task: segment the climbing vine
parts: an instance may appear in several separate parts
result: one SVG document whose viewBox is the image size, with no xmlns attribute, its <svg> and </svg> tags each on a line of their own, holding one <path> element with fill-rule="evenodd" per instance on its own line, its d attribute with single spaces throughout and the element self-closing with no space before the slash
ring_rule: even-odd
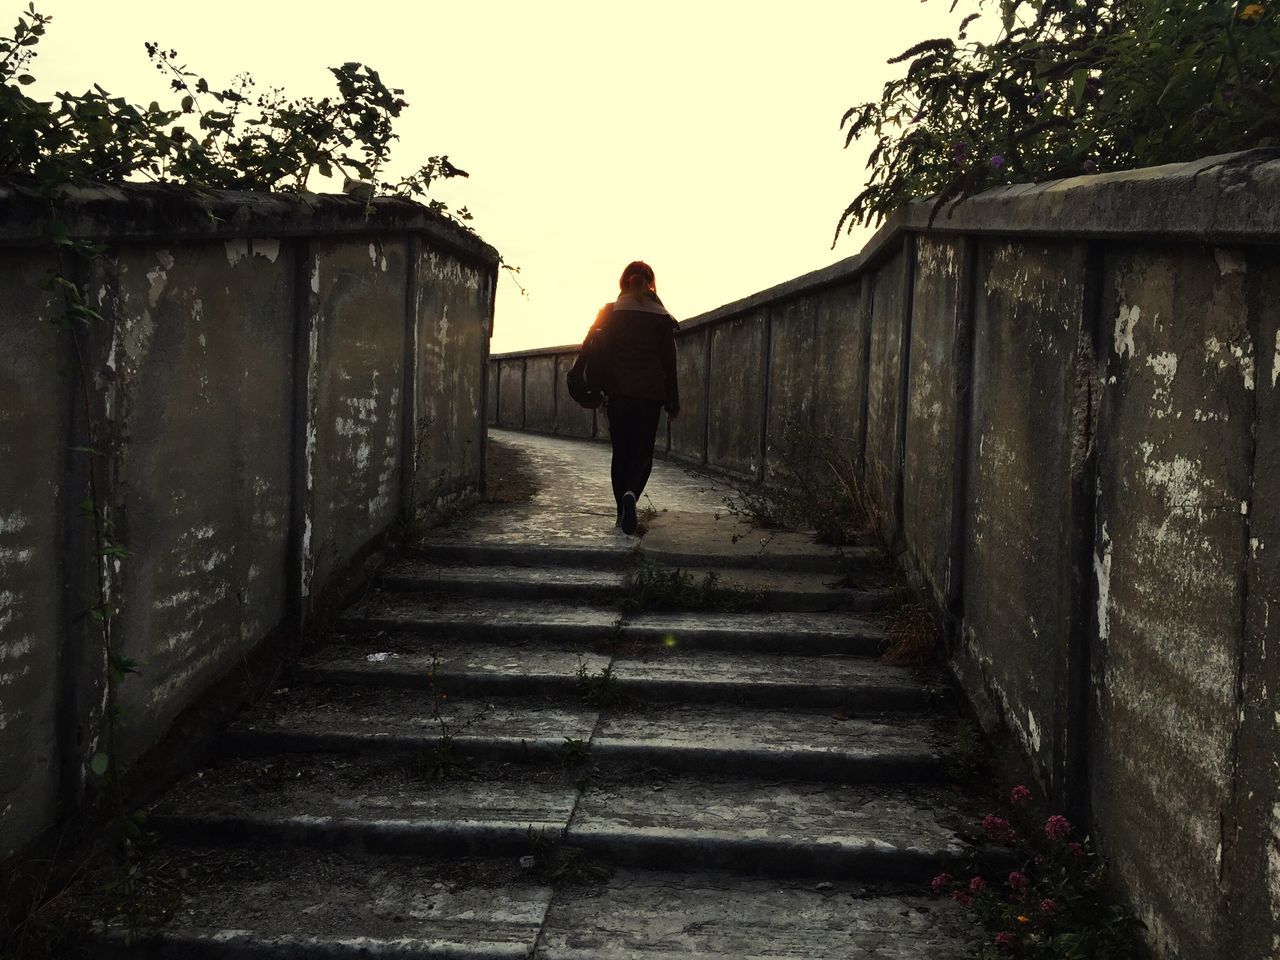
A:
<svg viewBox="0 0 1280 960">
<path fill-rule="evenodd" d="M 1276 3 L 1244 0 L 979 0 L 958 27 L 957 36 L 924 40 L 888 62 L 905 64 L 905 74 L 885 84 L 880 99 L 849 108 L 842 120 L 847 145 L 865 138 L 873 144 L 868 161 L 869 180 L 841 215 L 835 234 L 855 223 L 878 222 L 907 201 L 920 196 L 936 196 L 935 215 L 944 204 L 992 186 L 1197 159 L 1210 154 L 1280 145 L 1280 19 Z M 999 14 L 999 36 L 984 44 L 967 35 L 986 8 Z"/>
</svg>

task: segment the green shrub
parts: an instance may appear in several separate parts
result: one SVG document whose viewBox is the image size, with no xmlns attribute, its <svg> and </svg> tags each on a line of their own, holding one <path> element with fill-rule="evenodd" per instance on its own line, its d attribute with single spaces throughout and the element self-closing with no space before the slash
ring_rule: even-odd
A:
<svg viewBox="0 0 1280 960">
<path fill-rule="evenodd" d="M 907 63 L 905 75 L 886 83 L 880 100 L 853 107 L 844 116 L 848 144 L 865 136 L 874 139 L 867 184 L 843 212 L 837 230 L 857 222 L 877 222 L 914 197 L 936 196 L 935 215 L 944 203 L 992 186 L 1191 160 L 1217 153 L 1280 145 L 1280 20 L 1275 3 L 1214 0 L 979 0 L 979 6 L 998 6 L 1002 26 L 998 40 L 986 44 L 967 38 L 966 30 L 979 13 L 964 17 L 956 37 L 925 40 L 888 62 Z"/>
</svg>

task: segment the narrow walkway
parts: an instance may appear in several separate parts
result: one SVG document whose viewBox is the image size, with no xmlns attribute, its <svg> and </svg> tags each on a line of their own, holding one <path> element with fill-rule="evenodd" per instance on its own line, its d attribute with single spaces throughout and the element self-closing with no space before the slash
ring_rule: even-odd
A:
<svg viewBox="0 0 1280 960">
<path fill-rule="evenodd" d="M 750 530 L 725 511 L 723 487 L 660 462 L 652 480 L 653 517 L 642 547 L 613 530 L 605 446 L 495 432 L 496 442 L 526 463 L 538 489 L 525 503 L 489 504 L 385 568 L 375 591 L 346 614 L 331 641 L 299 663 L 288 683 L 230 730 L 223 759 L 180 785 L 155 806 L 150 820 L 165 838 L 148 867 L 182 892 L 172 920 L 131 956 L 519 958 L 570 960 L 785 958 L 789 960 L 948 960 L 972 953 L 971 930 L 952 904 L 922 896 L 931 875 L 971 854 L 959 831 L 971 815 L 943 785 L 950 720 L 934 714 L 926 684 L 875 656 L 885 637 L 876 616 L 893 602 L 882 578 L 885 560 L 868 546 L 848 552 L 849 585 L 835 588 L 837 558 L 801 534 L 771 536 Z M 639 563 L 682 565 L 696 581 L 717 570 L 712 609 L 621 612 Z"/>
</svg>

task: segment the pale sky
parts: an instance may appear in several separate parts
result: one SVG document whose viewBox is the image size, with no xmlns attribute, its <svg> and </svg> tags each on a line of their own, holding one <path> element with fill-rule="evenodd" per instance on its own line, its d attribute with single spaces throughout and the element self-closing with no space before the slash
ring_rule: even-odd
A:
<svg viewBox="0 0 1280 960">
<path fill-rule="evenodd" d="M 970 3 L 949 14 L 949 0 L 796 0 L 768 3 L 691 0 L 642 3 L 479 0 L 332 3 L 265 0 L 189 4 L 170 0 L 42 0 L 37 8 L 55 17 L 35 65 L 36 96 L 99 82 L 114 94 L 144 102 L 167 97 L 164 79 L 149 65 L 142 43 L 150 39 L 172 48 L 216 87 L 247 69 L 263 87 L 281 85 L 294 94 L 325 95 L 334 89 L 326 68 L 354 59 L 369 64 L 408 99 L 390 173 L 408 173 L 432 154 L 445 153 L 472 177 L 447 184 L 440 197 L 475 213 L 474 227 L 521 271 L 527 299 L 505 275 L 500 280 L 492 345 L 495 352 L 579 341 L 602 303 L 613 298 L 620 270 L 630 259 L 646 259 L 656 270 L 659 294 L 681 320 L 856 253 L 871 231 L 859 227 L 830 249 L 836 219 L 863 182 L 866 147 L 844 150 L 839 118 L 849 105 L 878 97 L 883 82 L 903 69 L 884 62 L 920 40 L 952 35 Z M 9 0 L 8 24 L 28 0 Z"/>
</svg>

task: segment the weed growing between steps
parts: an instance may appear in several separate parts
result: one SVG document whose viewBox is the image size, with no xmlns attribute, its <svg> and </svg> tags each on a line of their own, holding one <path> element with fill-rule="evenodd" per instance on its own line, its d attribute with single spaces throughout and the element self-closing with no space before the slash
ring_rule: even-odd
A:
<svg viewBox="0 0 1280 960">
<path fill-rule="evenodd" d="M 942 626 L 932 606 L 916 598 L 912 598 L 882 615 L 888 640 L 881 657 L 883 662 L 920 669 L 934 665 L 938 662 L 943 646 L 944 635 Z"/>
<path fill-rule="evenodd" d="M 621 705 L 627 701 L 627 696 L 622 690 L 619 682 L 613 672 L 612 665 L 608 665 L 593 673 L 580 657 L 576 675 L 578 691 L 581 698 L 591 706 L 601 709 Z"/>
<path fill-rule="evenodd" d="M 758 608 L 761 602 L 760 595 L 724 585 L 717 571 L 708 571 L 700 577 L 683 569 L 669 567 L 643 556 L 628 578 L 628 595 L 622 602 L 621 606 L 625 616 L 654 611 L 748 610 Z"/>
<path fill-rule="evenodd" d="M 531 826 L 528 831 L 528 852 L 520 858 L 520 864 L 529 878 L 560 888 L 569 887 L 596 886 L 606 882 L 613 876 L 613 868 L 594 861 L 580 848 L 568 846 L 559 837 L 551 836 L 544 830 L 535 830 Z"/>
<path fill-rule="evenodd" d="M 429 676 L 429 695 L 431 702 L 431 718 L 438 726 L 440 735 L 436 743 L 429 752 L 424 767 L 424 772 L 428 782 L 438 782 L 465 777 L 468 772 L 466 765 L 458 754 L 454 742 L 455 737 L 493 711 L 493 705 L 488 703 L 471 715 L 460 720 L 453 720 L 447 717 L 445 709 L 449 696 L 439 688 L 438 675 L 441 658 L 438 650 L 433 650 Z"/>
<path fill-rule="evenodd" d="M 1138 960 L 1147 956 L 1141 935 L 1144 925 L 1109 895 L 1105 863 L 1086 837 L 1073 841 L 1074 829 L 1065 817 L 1055 814 L 1042 821 L 1033 810 L 1031 789 L 1021 785 L 1010 789 L 1001 815 L 988 813 L 980 825 L 987 842 L 1009 849 L 1016 856 L 1017 868 L 1008 871 L 972 870 L 962 877 L 944 873 L 935 877 L 931 884 L 934 894 L 947 896 L 974 912 L 988 934 L 977 955 L 984 960 L 1015 957 L 1024 960 Z"/>
<path fill-rule="evenodd" d="M 770 442 L 769 460 L 773 473 L 766 488 L 755 487 L 740 489 L 735 496 L 724 499 L 731 515 L 762 529 L 795 528 L 815 530 L 819 542 L 839 547 L 854 543 L 868 529 L 870 513 L 866 493 L 850 442 L 800 423 L 793 415 L 784 424 L 781 438 Z"/>
</svg>

